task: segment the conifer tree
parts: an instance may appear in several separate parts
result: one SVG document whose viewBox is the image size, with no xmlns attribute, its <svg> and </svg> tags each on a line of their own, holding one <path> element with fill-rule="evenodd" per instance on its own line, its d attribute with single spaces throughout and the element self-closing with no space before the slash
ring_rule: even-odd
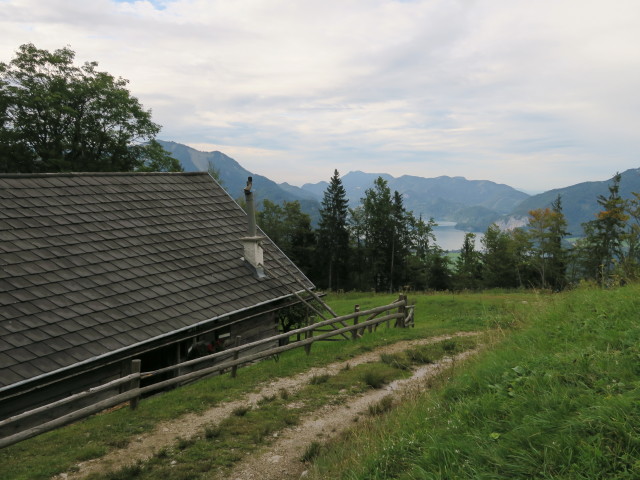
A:
<svg viewBox="0 0 640 480">
<path fill-rule="evenodd" d="M 348 200 L 346 196 L 346 191 L 343 185 L 337 169 L 336 169 L 324 194 L 320 211 L 320 218 L 318 232 L 318 248 L 317 257 L 320 262 L 319 272 L 321 284 L 326 278 L 326 286 L 329 290 L 344 288 L 349 284 L 348 272 L 349 258 L 349 234 L 347 222 L 348 214 Z"/>
<path fill-rule="evenodd" d="M 394 238 L 393 203 L 391 191 L 386 180 L 379 176 L 374 182 L 373 187 L 365 190 L 365 196 L 362 200 L 366 256 L 365 260 L 367 269 L 372 286 L 378 291 L 388 291 L 391 285 L 390 276 L 394 245 Z"/>
<path fill-rule="evenodd" d="M 475 241 L 476 235 L 469 232 L 465 234 L 462 247 L 459 255 L 456 260 L 456 266 L 455 283 L 457 288 L 466 289 L 477 289 L 480 285 L 482 274 L 482 265 L 480 252 L 476 251 L 475 246 Z"/>
</svg>

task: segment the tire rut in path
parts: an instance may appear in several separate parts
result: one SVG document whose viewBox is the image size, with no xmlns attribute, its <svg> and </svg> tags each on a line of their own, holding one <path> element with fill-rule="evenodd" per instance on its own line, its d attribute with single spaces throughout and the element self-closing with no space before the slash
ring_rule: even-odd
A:
<svg viewBox="0 0 640 480">
<path fill-rule="evenodd" d="M 325 374 L 332 375 L 336 374 L 348 364 L 352 366 L 377 361 L 382 353 L 396 353 L 418 345 L 433 343 L 458 336 L 474 336 L 477 332 L 461 332 L 461 333 L 393 343 L 343 361 L 335 362 L 322 367 L 315 367 L 293 376 L 280 378 L 258 386 L 258 391 L 248 393 L 236 401 L 222 403 L 198 414 L 188 414 L 167 422 L 162 422 L 150 433 L 137 436 L 123 449 L 114 450 L 101 457 L 77 464 L 75 471 L 57 475 L 54 479 L 58 480 L 63 479 L 74 480 L 84 478 L 92 473 L 113 471 L 148 459 L 161 449 L 175 444 L 177 438 L 188 439 L 200 434 L 206 426 L 214 426 L 231 415 L 236 408 L 250 405 L 255 406 L 261 398 L 276 395 L 283 389 L 293 394 L 306 385 L 312 377 Z M 312 440 L 296 439 L 296 431 L 301 436 L 308 437 L 310 432 L 316 437 L 328 429 L 337 434 L 337 428 L 341 426 L 347 427 L 362 409 L 384 397 L 395 389 L 399 391 L 406 387 L 399 387 L 410 382 L 417 377 L 415 372 L 410 379 L 393 382 L 384 389 L 372 391 L 350 400 L 348 404 L 339 408 L 326 406 L 313 414 L 306 415 L 316 420 L 306 421 L 302 425 L 284 431 L 281 438 L 268 447 L 273 452 L 279 451 L 287 455 L 268 452 L 262 455 L 254 455 L 240 462 L 231 475 L 226 477 L 232 479 L 262 479 L 299 478 L 295 476 L 283 476 L 283 471 L 296 470 L 298 477 L 305 467 L 299 460 L 305 448 Z M 351 420 L 341 420 L 342 424 L 329 427 L 323 419 L 326 413 L 331 412 L 330 418 L 336 418 L 336 410 L 347 410 L 341 413 Z M 262 474 L 258 473 L 258 466 L 251 467 L 252 458 L 261 458 L 265 454 L 267 459 L 262 459 L 262 467 L 270 467 Z M 447 361 L 442 361 L 417 370 L 433 370 L 432 377 Z M 288 440 L 292 443 L 288 450 L 283 448 Z M 283 466 L 296 463 L 295 468 Z M 285 453 L 294 451 L 299 452 L 295 455 Z M 275 472 L 276 476 L 268 476 Z"/>
<path fill-rule="evenodd" d="M 304 477 L 307 467 L 301 460 L 306 450 L 314 441 L 323 443 L 355 425 L 355 421 L 361 416 L 367 414 L 369 407 L 379 402 L 388 395 L 400 396 L 413 392 L 425 390 L 425 381 L 436 376 L 443 371 L 451 367 L 454 363 L 470 356 L 477 352 L 477 348 L 459 354 L 451 358 L 445 358 L 436 363 L 418 368 L 410 378 L 394 381 L 385 388 L 366 392 L 350 400 L 348 404 L 337 407 L 326 405 L 310 415 L 309 419 L 297 426 L 280 432 L 277 440 L 266 447 L 262 452 L 247 457 L 234 467 L 231 472 L 224 475 L 224 480 L 291 480 Z M 218 479 L 222 480 L 222 477 L 211 477 Z"/>
</svg>

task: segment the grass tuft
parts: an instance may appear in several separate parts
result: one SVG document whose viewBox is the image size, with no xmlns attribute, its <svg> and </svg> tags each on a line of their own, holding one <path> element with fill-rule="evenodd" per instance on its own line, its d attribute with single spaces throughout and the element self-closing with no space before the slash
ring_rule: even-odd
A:
<svg viewBox="0 0 640 480">
<path fill-rule="evenodd" d="M 279 396 L 282 400 L 286 400 L 288 399 L 290 395 L 287 389 L 283 388 L 282 387 L 279 391 Z"/>
<path fill-rule="evenodd" d="M 247 405 L 245 406 L 239 406 L 232 410 L 232 415 L 239 417 L 243 417 L 244 416 L 251 410 L 251 406 Z"/>
<path fill-rule="evenodd" d="M 311 462 L 319 456 L 322 447 L 320 443 L 314 440 L 311 444 L 309 444 L 302 456 L 301 459 L 302 462 Z"/>
<path fill-rule="evenodd" d="M 390 354 L 384 353 L 380 355 L 380 361 L 392 367 L 404 370 L 408 370 L 410 367 L 410 363 L 407 357 L 404 353 L 400 353 Z"/>
<path fill-rule="evenodd" d="M 323 374 L 319 375 L 313 375 L 309 382 L 312 385 L 316 385 L 320 384 L 325 383 L 329 380 L 330 376 L 329 374 Z"/>
<path fill-rule="evenodd" d="M 196 438 L 189 438 L 179 437 L 177 438 L 176 447 L 180 450 L 184 450 L 192 445 L 196 442 Z"/>
<path fill-rule="evenodd" d="M 103 476 L 104 480 L 131 480 L 139 477 L 143 472 L 143 468 L 142 464 L 138 462 L 138 463 L 131 465 L 126 466 L 114 472 L 110 472 Z"/>
<path fill-rule="evenodd" d="M 372 416 L 380 415 L 389 411 L 392 409 L 394 401 L 392 395 L 387 395 L 377 402 L 373 404 L 369 405 L 368 410 L 369 415 Z"/>
<path fill-rule="evenodd" d="M 382 388 L 387 382 L 387 380 L 384 374 L 380 372 L 374 371 L 368 370 L 370 371 L 365 372 L 363 376 L 363 380 L 367 386 L 376 389 Z"/>
<path fill-rule="evenodd" d="M 207 426 L 205 429 L 205 438 L 208 439 L 212 439 L 220 437 L 221 431 L 220 427 L 216 425 L 217 426 Z"/>
</svg>

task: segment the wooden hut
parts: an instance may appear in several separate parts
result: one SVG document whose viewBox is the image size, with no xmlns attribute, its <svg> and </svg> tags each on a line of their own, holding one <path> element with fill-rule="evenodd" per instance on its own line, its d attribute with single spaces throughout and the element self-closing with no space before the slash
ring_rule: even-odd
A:
<svg viewBox="0 0 640 480">
<path fill-rule="evenodd" d="M 238 335 L 244 344 L 277 333 L 276 311 L 298 302 L 296 294 L 314 286 L 288 258 L 265 237 L 248 230 L 248 216 L 208 173 L 75 173 L 66 174 L 0 174 L 0 419 L 50 402 L 129 373 L 132 358 L 142 358 L 142 371 L 163 367 L 228 346 Z"/>
</svg>

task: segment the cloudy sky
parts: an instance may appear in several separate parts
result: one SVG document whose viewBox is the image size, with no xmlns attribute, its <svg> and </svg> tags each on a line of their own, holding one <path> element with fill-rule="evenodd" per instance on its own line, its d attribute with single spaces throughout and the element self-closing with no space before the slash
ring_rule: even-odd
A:
<svg viewBox="0 0 640 480">
<path fill-rule="evenodd" d="M 640 6 L 639 0 L 171 0 L 140 1 L 92 0 L 0 0 L 0 60 L 9 62 L 20 44 L 29 43 L 51 50 L 70 45 L 79 62 L 97 60 L 100 69 L 130 80 L 129 88 L 153 114 L 154 121 L 164 126 L 158 138 L 184 143 L 202 150 L 221 150 L 253 172 L 296 185 L 329 179 L 336 167 L 342 175 L 352 170 L 429 177 L 444 175 L 491 180 L 533 192 L 611 177 L 615 172 L 640 167 Z"/>
</svg>

